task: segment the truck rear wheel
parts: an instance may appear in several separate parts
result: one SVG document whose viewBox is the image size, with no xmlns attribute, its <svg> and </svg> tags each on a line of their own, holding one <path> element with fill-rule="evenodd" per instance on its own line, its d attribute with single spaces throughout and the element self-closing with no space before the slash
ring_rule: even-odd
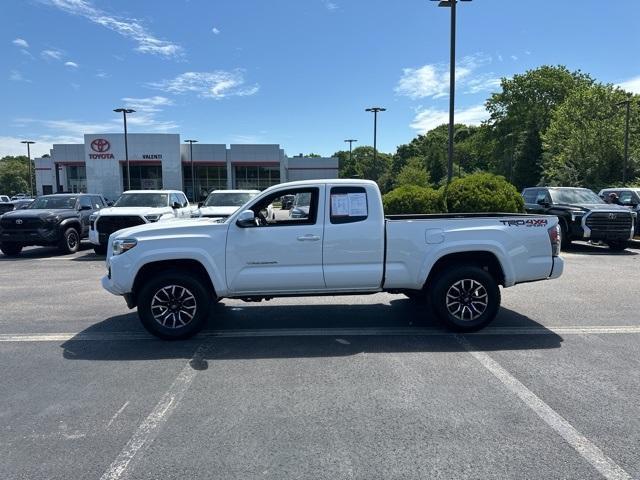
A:
<svg viewBox="0 0 640 480">
<path fill-rule="evenodd" d="M 440 274 L 436 279 L 431 288 L 431 301 L 437 316 L 445 325 L 449 329 L 461 332 L 471 332 L 481 329 L 490 323 L 496 316 L 500 305 L 500 291 L 497 281 L 486 271 L 479 267 L 471 266 L 452 268 Z"/>
<path fill-rule="evenodd" d="M 4 242 L 0 244 L 0 250 L 7 256 L 14 257 L 20 254 L 23 247 L 22 245 L 18 243 L 8 242 Z"/>
<path fill-rule="evenodd" d="M 155 336 L 167 340 L 176 340 L 188 338 L 198 333 L 205 325 L 208 317 L 211 300 L 211 296 L 203 285 L 198 279 L 180 272 L 172 272 L 168 271 L 153 275 L 153 279 L 144 285 L 138 296 L 138 314 L 145 329 Z"/>
</svg>

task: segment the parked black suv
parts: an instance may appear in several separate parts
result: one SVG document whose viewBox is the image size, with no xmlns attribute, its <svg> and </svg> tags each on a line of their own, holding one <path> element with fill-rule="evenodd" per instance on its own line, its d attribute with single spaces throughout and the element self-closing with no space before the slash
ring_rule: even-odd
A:
<svg viewBox="0 0 640 480">
<path fill-rule="evenodd" d="M 588 240 L 605 242 L 611 249 L 622 250 L 626 248 L 629 240 L 633 237 L 636 215 L 627 208 L 618 205 L 605 203 L 602 199 L 591 190 L 584 188 L 560 187 L 535 187 L 524 189 L 522 193 L 525 203 L 525 208 L 528 213 L 556 215 L 560 219 L 562 247 L 566 248 L 573 240 Z"/>
<path fill-rule="evenodd" d="M 28 208 L 6 213 L 0 217 L 0 249 L 5 255 L 14 256 L 18 255 L 24 246 L 36 245 L 41 246 L 48 246 L 57 245 L 63 253 L 73 253 L 77 251 L 80 245 L 80 240 L 88 236 L 90 215 L 106 205 L 102 196 L 90 194 L 56 194 L 38 197 Z"/>
</svg>

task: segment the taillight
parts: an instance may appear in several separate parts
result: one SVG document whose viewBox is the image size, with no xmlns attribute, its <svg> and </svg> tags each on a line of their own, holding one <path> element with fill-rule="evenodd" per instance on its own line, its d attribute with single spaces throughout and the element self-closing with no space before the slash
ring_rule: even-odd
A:
<svg viewBox="0 0 640 480">
<path fill-rule="evenodd" d="M 559 224 L 556 224 L 555 226 L 548 229 L 548 233 L 551 245 L 552 251 L 552 256 L 556 257 L 560 255 L 561 237 L 561 229 Z"/>
</svg>

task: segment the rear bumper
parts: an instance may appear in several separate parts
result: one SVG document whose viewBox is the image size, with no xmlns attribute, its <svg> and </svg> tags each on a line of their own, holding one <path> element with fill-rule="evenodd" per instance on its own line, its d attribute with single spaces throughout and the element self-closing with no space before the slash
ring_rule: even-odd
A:
<svg viewBox="0 0 640 480">
<path fill-rule="evenodd" d="M 553 257 L 553 264 L 549 279 L 555 279 L 561 276 L 563 272 L 564 268 L 564 260 L 560 257 Z"/>
</svg>

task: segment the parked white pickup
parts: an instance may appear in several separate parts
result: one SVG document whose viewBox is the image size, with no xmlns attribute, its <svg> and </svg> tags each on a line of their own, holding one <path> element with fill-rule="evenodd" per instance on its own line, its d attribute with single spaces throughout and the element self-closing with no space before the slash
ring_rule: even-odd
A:
<svg viewBox="0 0 640 480">
<path fill-rule="evenodd" d="M 164 339 L 186 338 L 198 332 L 206 323 L 211 303 L 226 297 L 253 301 L 281 296 L 303 295 L 366 294 L 383 291 L 406 294 L 411 297 L 429 297 L 437 315 L 450 329 L 472 331 L 487 325 L 496 315 L 500 304 L 500 286 L 510 287 L 519 283 L 560 277 L 564 262 L 559 256 L 557 217 L 517 214 L 461 214 L 384 216 L 380 191 L 374 182 L 359 180 L 320 180 L 281 184 L 267 189 L 222 223 L 204 219 L 133 227 L 114 234 L 107 255 L 108 274 L 102 279 L 103 287 L 114 294 L 124 296 L 130 308 L 137 306 L 140 319 L 147 330 Z M 298 218 L 266 219 L 266 207 L 283 195 L 304 195 L 310 198 L 308 215 Z"/>
<path fill-rule="evenodd" d="M 90 220 L 89 240 L 94 246 L 95 253 L 106 254 L 109 236 L 116 231 L 128 227 L 161 221 L 179 219 L 187 219 L 191 216 L 192 208 L 183 192 L 175 190 L 131 190 L 123 193 L 112 207 L 102 209 L 91 215 Z"/>
</svg>

